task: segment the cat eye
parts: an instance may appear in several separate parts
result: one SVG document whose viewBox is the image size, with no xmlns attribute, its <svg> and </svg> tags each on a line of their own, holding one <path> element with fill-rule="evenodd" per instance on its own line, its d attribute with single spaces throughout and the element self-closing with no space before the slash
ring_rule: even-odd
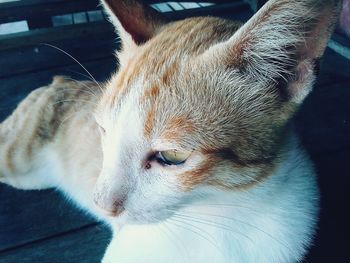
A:
<svg viewBox="0 0 350 263">
<path fill-rule="evenodd" d="M 174 150 L 171 150 L 167 151 L 157 152 L 156 157 L 157 161 L 161 163 L 161 164 L 170 165 L 178 165 L 182 164 L 188 159 L 191 154 L 191 152 L 189 151 L 182 151 Z"/>
</svg>

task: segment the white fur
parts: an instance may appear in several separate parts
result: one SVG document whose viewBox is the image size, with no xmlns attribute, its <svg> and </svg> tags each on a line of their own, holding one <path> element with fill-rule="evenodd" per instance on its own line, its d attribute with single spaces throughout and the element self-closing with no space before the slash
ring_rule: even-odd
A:
<svg viewBox="0 0 350 263">
<path fill-rule="evenodd" d="M 60 173 L 59 166 L 55 159 L 53 158 L 54 154 L 50 147 L 46 147 L 40 152 L 39 152 L 35 159 L 36 160 L 33 164 L 29 169 L 23 169 L 15 174 L 9 172 L 3 178 L 1 182 L 8 184 L 16 188 L 27 190 L 40 189 L 52 187 L 57 185 L 57 179 Z"/>
<path fill-rule="evenodd" d="M 288 146 L 289 152 L 274 174 L 258 186 L 247 191 L 224 191 L 216 189 L 203 188 L 194 192 L 192 198 L 200 200 L 191 202 L 183 208 L 178 210 L 173 217 L 163 222 L 143 225 L 126 225 L 119 230 L 116 223 L 113 239 L 106 252 L 103 263 L 141 263 L 185 262 L 198 263 L 202 262 L 267 263 L 290 263 L 297 262 L 302 259 L 314 233 L 318 209 L 318 194 L 313 167 L 307 156 L 297 143 L 294 137 Z"/>
</svg>

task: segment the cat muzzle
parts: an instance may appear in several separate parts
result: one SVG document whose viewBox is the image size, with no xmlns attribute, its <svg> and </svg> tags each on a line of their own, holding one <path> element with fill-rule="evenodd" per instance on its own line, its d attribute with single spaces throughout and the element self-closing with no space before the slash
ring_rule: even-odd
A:
<svg viewBox="0 0 350 263">
<path fill-rule="evenodd" d="M 116 201 L 107 200 L 98 196 L 95 196 L 94 201 L 96 207 L 99 212 L 106 216 L 115 217 L 119 216 L 125 209 L 124 206 L 124 200 L 126 199 L 114 200 Z"/>
</svg>

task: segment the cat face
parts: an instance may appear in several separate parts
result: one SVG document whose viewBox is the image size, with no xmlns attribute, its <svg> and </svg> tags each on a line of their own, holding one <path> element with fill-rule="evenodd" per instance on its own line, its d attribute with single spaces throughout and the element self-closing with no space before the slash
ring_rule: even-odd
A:
<svg viewBox="0 0 350 263">
<path fill-rule="evenodd" d="M 320 1 L 270 1 L 264 8 L 242 27 L 236 23 L 215 18 L 192 18 L 177 22 L 169 23 L 158 14 L 139 3 L 130 1 L 103 1 L 104 5 L 121 37 L 122 49 L 118 56 L 120 64 L 120 70 L 111 77 L 96 112 L 96 119 L 101 129 L 102 146 L 104 157 L 102 170 L 95 189 L 95 203 L 111 216 L 124 217 L 130 223 L 148 223 L 166 219 L 182 206 L 205 194 L 203 190 L 209 188 L 228 191 L 248 190 L 272 174 L 281 156 L 280 149 L 288 130 L 288 121 L 310 90 L 313 82 L 315 61 L 322 55 L 336 14 L 333 0 L 321 5 Z M 308 6 L 317 3 L 321 7 L 313 14 L 309 13 Z M 306 40 L 312 37 L 319 40 L 317 44 Z M 321 15 L 327 15 L 327 21 L 321 19 Z M 303 19 L 307 12 L 310 16 L 308 20 Z"/>
</svg>

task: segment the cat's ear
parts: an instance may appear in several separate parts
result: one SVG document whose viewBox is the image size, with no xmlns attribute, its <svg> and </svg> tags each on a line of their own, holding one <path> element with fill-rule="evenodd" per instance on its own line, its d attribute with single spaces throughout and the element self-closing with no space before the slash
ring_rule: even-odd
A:
<svg viewBox="0 0 350 263">
<path fill-rule="evenodd" d="M 246 78 L 256 83 L 265 83 L 265 86 L 274 84 L 292 101 L 300 103 L 310 91 L 315 78 L 315 73 L 319 59 L 323 54 L 338 17 L 341 1 L 333 0 L 271 0 L 227 41 L 214 46 L 205 53 L 205 57 L 215 61 L 220 64 L 239 72 Z"/>
<path fill-rule="evenodd" d="M 123 47 L 142 44 L 151 38 L 156 34 L 160 27 L 166 23 L 166 19 L 159 13 L 155 10 L 140 2 L 133 0 L 101 0 L 103 6 L 105 10 L 108 15 L 110 20 L 115 27 L 121 39 Z"/>
</svg>

